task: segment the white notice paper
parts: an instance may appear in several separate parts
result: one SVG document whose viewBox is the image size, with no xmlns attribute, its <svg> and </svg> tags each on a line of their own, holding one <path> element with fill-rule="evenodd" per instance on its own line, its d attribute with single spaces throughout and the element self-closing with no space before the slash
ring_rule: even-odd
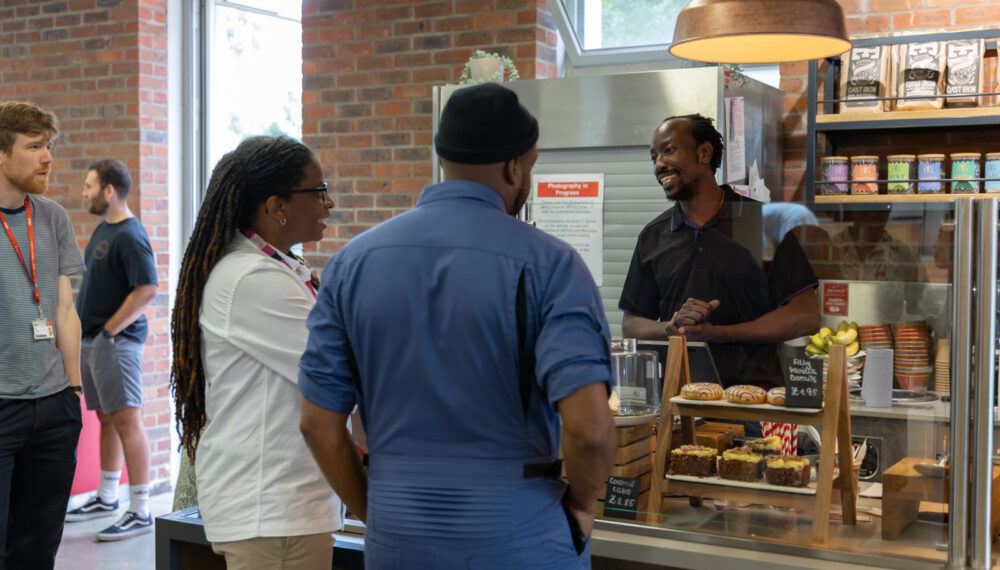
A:
<svg viewBox="0 0 1000 570">
<path fill-rule="evenodd" d="M 576 249 L 589 269 L 596 284 L 601 287 L 603 279 L 603 215 L 604 173 L 593 174 L 533 175 L 531 217 L 538 228 L 567 242 Z"/>
<path fill-rule="evenodd" d="M 744 119 L 744 99 L 740 97 L 726 98 L 727 119 L 725 130 L 725 145 L 726 167 L 725 179 L 727 183 L 740 180 L 746 178 L 746 162 Z"/>
</svg>

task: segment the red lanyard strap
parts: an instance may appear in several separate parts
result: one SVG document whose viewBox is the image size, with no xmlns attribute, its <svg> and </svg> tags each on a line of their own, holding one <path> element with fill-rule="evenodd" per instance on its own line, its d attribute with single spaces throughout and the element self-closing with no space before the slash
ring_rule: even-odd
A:
<svg viewBox="0 0 1000 570">
<path fill-rule="evenodd" d="M 32 283 L 34 288 L 34 300 L 41 311 L 41 302 L 37 282 L 36 254 L 34 237 L 32 216 L 30 202 L 26 195 L 24 203 L 26 215 L 27 227 L 29 243 L 29 255 L 31 264 L 30 269 L 25 261 L 23 254 L 13 233 L 2 212 L 0 212 L 0 220 L 17 256 L 28 274 L 28 277 Z"/>
</svg>

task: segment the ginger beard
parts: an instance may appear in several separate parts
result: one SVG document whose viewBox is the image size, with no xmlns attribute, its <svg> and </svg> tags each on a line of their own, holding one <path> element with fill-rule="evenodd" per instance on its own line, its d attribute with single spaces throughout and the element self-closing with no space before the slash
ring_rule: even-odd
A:
<svg viewBox="0 0 1000 570">
<path fill-rule="evenodd" d="M 39 195 L 43 194 L 48 190 L 49 182 L 49 169 L 43 169 L 33 170 L 27 174 L 17 175 L 6 161 L 0 170 L 0 174 L 5 178 L 16 188 L 22 192 Z"/>
</svg>

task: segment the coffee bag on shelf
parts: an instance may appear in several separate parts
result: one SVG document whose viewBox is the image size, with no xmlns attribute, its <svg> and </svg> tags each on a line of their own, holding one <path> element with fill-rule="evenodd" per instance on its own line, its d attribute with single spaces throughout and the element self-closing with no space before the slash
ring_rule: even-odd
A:
<svg viewBox="0 0 1000 570">
<path fill-rule="evenodd" d="M 843 61 L 841 72 L 841 87 L 840 91 L 842 99 L 859 99 L 890 96 L 889 81 L 891 76 L 890 63 L 890 46 L 854 47 Z M 885 101 L 869 100 L 867 101 L 846 101 L 839 105 L 840 112 L 881 112 L 889 109 Z"/>
<path fill-rule="evenodd" d="M 897 100 L 895 108 L 899 110 L 938 109 L 943 108 L 943 100 L 940 96 L 944 91 L 946 56 L 943 42 L 919 42 L 899 45 L 896 78 L 896 96 L 906 98 Z"/>
<path fill-rule="evenodd" d="M 983 92 L 984 84 L 984 43 L 982 39 L 963 39 L 947 41 L 947 55 L 945 93 L 949 95 L 959 95 Z M 978 104 L 978 97 L 972 95 L 964 97 L 949 97 L 944 101 L 947 107 L 972 107 Z"/>
</svg>

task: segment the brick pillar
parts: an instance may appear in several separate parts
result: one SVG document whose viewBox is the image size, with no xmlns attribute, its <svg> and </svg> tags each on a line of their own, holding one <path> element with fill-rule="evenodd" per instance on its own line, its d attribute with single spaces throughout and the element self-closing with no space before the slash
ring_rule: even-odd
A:
<svg viewBox="0 0 1000 570">
<path fill-rule="evenodd" d="M 466 61 L 474 50 L 482 49 L 507 55 L 516 63 L 522 80 L 556 76 L 556 27 L 544 0 L 471 0 L 419 1 L 395 5 L 376 0 L 306 0 L 303 5 L 303 141 L 318 154 L 335 196 L 337 220 L 320 244 L 306 244 L 307 257 L 320 266 L 351 238 L 370 227 L 413 206 L 422 187 L 431 181 L 432 121 L 431 87 L 457 82 Z"/>
<path fill-rule="evenodd" d="M 171 424 L 168 397 L 169 345 L 167 251 L 168 231 L 166 197 L 166 0 L 78 0 L 46 3 L 23 0 L 5 0 L 0 6 L 0 100 L 29 100 L 57 114 L 62 132 L 53 152 L 55 159 L 48 197 L 59 201 L 69 212 L 82 249 L 100 220 L 86 211 L 81 195 L 83 178 L 90 163 L 101 158 L 117 158 L 127 163 L 134 180 L 128 203 L 148 231 L 156 259 L 160 293 L 146 312 L 151 331 L 144 354 L 144 419 L 152 447 L 152 470 L 150 477 L 153 493 L 169 487 L 169 431 Z"/>
</svg>

